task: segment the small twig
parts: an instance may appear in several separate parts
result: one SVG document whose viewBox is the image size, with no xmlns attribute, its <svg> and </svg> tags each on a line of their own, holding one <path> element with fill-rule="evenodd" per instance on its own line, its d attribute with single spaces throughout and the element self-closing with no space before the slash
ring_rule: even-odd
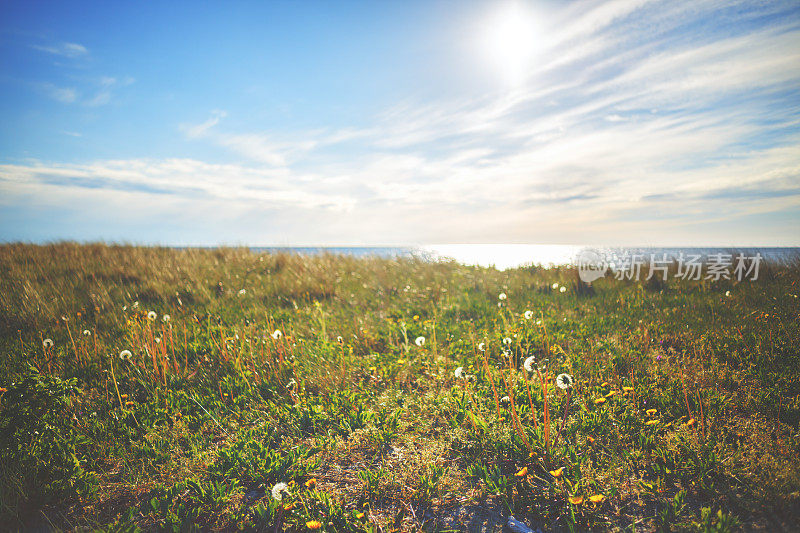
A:
<svg viewBox="0 0 800 533">
<path fill-rule="evenodd" d="M 230 436 L 230 433 L 222 426 L 221 425 L 214 416 L 205 409 L 193 396 L 189 396 L 189 398 L 193 401 L 212 419 L 220 429 L 222 429 L 226 434 L 226 435 Z"/>
</svg>

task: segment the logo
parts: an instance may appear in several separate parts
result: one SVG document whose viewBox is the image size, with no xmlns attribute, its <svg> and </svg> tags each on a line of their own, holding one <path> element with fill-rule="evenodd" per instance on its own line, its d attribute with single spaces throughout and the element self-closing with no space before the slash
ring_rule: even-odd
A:
<svg viewBox="0 0 800 533">
<path fill-rule="evenodd" d="M 582 281 L 586 283 L 590 283 L 605 276 L 609 266 L 604 257 L 598 251 L 590 249 L 585 249 L 577 254 L 577 264 L 579 276 Z"/>
</svg>

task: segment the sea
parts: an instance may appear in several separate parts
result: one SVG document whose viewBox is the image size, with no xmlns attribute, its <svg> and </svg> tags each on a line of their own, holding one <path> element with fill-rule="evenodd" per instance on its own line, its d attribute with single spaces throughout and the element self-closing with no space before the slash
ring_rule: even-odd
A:
<svg viewBox="0 0 800 533">
<path fill-rule="evenodd" d="M 502 244 L 441 244 L 430 245 L 387 247 L 376 246 L 366 247 L 294 247 L 290 246 L 250 247 L 254 252 L 289 253 L 307 255 L 329 254 L 362 257 L 401 258 L 415 258 L 428 261 L 455 261 L 463 264 L 495 268 L 500 270 L 535 265 L 546 267 L 577 264 L 584 253 L 590 251 L 612 260 L 613 258 L 638 256 L 648 260 L 653 256 L 658 260 L 677 260 L 681 257 L 699 256 L 701 261 L 707 261 L 709 257 L 720 255 L 736 257 L 741 254 L 748 258 L 755 257 L 759 254 L 764 261 L 780 264 L 800 263 L 800 247 L 621 247 L 574 245 Z"/>
</svg>

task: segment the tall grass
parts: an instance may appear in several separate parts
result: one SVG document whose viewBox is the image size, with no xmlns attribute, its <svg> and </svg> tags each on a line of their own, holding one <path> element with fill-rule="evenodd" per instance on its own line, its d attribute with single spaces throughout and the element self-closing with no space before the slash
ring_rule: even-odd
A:
<svg viewBox="0 0 800 533">
<path fill-rule="evenodd" d="M 543 528 L 668 530 L 674 528 L 789 527 L 798 516 L 793 494 L 799 489 L 800 335 L 798 295 L 800 263 L 764 266 L 759 281 L 665 281 L 650 283 L 604 279 L 586 287 L 572 268 L 498 270 L 419 260 L 259 254 L 243 248 L 177 249 L 61 243 L 45 246 L 14 244 L 0 248 L 0 519 L 12 529 L 30 529 L 46 519 L 66 529 L 199 529 L 306 530 L 309 523 L 330 531 L 459 529 L 457 508 L 514 516 Z M 553 381 L 561 372 L 575 377 L 573 387 L 561 391 Z M 286 497 L 278 503 L 270 494 L 277 482 L 287 482 Z M 538 364 L 531 374 L 521 366 L 532 355 Z"/>
</svg>

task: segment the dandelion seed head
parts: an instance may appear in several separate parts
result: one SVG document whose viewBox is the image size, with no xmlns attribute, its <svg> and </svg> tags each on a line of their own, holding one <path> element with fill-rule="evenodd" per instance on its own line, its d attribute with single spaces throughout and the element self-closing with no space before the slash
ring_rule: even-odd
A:
<svg viewBox="0 0 800 533">
<path fill-rule="evenodd" d="M 482 352 L 485 351 L 485 344 L 486 343 L 482 342 L 478 344 L 478 350 Z"/>
<path fill-rule="evenodd" d="M 344 341 L 342 336 L 337 336 L 337 343 L 342 344 L 343 344 L 343 340 Z"/>
<path fill-rule="evenodd" d="M 561 286 L 559 290 L 562 293 L 566 292 L 566 287 L 562 286 Z"/>
<path fill-rule="evenodd" d="M 239 290 L 238 293 L 241 296 L 245 294 L 246 294 L 246 289 L 243 288 Z"/>
<path fill-rule="evenodd" d="M 418 347 L 422 347 L 425 344 L 426 340 L 424 336 L 420 336 L 415 339 L 415 343 Z"/>
<path fill-rule="evenodd" d="M 276 340 L 281 338 L 283 336 L 282 332 L 278 329 L 276 329 L 271 335 L 272 338 Z"/>
<path fill-rule="evenodd" d="M 46 338 L 45 340 L 44 338 L 43 344 L 44 348 L 49 348 L 53 346 L 54 344 L 54 343 L 51 338 Z"/>
<path fill-rule="evenodd" d="M 157 317 L 157 313 L 153 311 L 149 311 L 147 315 L 148 320 L 155 321 Z"/>
<path fill-rule="evenodd" d="M 574 380 L 572 376 L 563 372 L 562 374 L 558 375 L 556 379 L 556 385 L 560 388 L 564 390 L 571 388 L 574 384 Z"/>
<path fill-rule="evenodd" d="M 282 501 L 284 494 L 288 494 L 288 485 L 284 482 L 279 482 L 274 485 L 271 490 L 272 496 L 276 501 Z"/>
<path fill-rule="evenodd" d="M 465 379 L 465 375 L 464 368 L 460 366 L 456 368 L 454 372 L 454 376 L 458 379 Z"/>
<path fill-rule="evenodd" d="M 529 356 L 529 357 L 525 359 L 523 366 L 526 371 L 529 372 L 533 372 L 535 361 L 536 363 L 536 357 L 534 356 Z"/>
<path fill-rule="evenodd" d="M 509 337 L 505 337 L 502 342 L 503 342 L 503 344 L 507 346 L 512 344 L 512 339 Z"/>
<path fill-rule="evenodd" d="M 530 310 L 526 310 L 524 313 L 524 317 L 527 321 L 528 320 L 532 319 L 533 315 L 533 312 Z"/>
<path fill-rule="evenodd" d="M 552 289 L 554 289 L 554 290 L 558 288 L 559 286 L 560 285 L 556 282 L 552 284 Z"/>
<path fill-rule="evenodd" d="M 91 336 L 91 334 L 92 334 L 90 330 L 86 329 L 87 330 L 83 330 L 83 335 L 86 336 Z"/>
<path fill-rule="evenodd" d="M 507 299 L 507 297 L 506 293 L 501 293 L 498 295 L 498 299 L 502 301 Z"/>
<path fill-rule="evenodd" d="M 162 320 L 165 324 L 166 323 L 170 322 L 171 318 L 169 314 L 165 314 L 164 316 L 163 314 Z"/>
<path fill-rule="evenodd" d="M 128 350 L 124 350 L 119 353 L 119 358 L 122 360 L 130 360 L 132 356 L 132 353 Z"/>
</svg>

